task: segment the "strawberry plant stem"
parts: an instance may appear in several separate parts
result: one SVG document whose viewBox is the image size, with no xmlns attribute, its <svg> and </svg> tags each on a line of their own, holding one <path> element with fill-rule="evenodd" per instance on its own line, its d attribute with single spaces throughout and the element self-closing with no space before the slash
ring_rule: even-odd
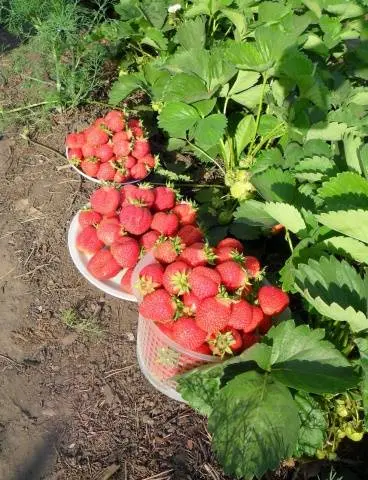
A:
<svg viewBox="0 0 368 480">
<path fill-rule="evenodd" d="M 289 232 L 286 228 L 285 230 L 285 238 L 289 245 L 291 252 L 292 254 L 293 252 L 293 246 L 290 236 Z"/>
<path fill-rule="evenodd" d="M 3 111 L 5 110 L 0 109 L 0 114 L 4 115 L 5 114 L 9 114 L 18 112 L 34 108 L 45 105 L 58 103 L 58 101 L 54 100 L 56 101 L 46 101 L 34 104 L 24 106 L 9 110 Z"/>
<path fill-rule="evenodd" d="M 265 74 L 264 73 L 263 77 L 261 94 L 260 96 L 257 114 L 256 121 L 255 132 L 250 146 L 248 152 L 249 150 L 249 155 L 253 156 L 253 152 L 252 152 L 256 137 L 257 137 L 257 132 L 260 120 L 261 113 L 262 111 L 263 101 L 267 79 L 267 75 Z"/>
<path fill-rule="evenodd" d="M 209 155 L 203 150 L 199 147 L 188 140 L 187 141 L 187 142 L 191 147 L 195 149 L 201 153 L 205 156 L 217 166 L 224 176 L 226 172 L 224 169 L 214 158 Z"/>
</svg>

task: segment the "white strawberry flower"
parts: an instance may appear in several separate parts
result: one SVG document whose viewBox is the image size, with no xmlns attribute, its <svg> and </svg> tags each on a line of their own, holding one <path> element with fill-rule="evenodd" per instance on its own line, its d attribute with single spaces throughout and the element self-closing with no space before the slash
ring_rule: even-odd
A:
<svg viewBox="0 0 368 480">
<path fill-rule="evenodd" d="M 181 4 L 177 3 L 178 4 L 174 4 L 168 7 L 168 12 L 174 14 L 182 8 Z"/>
</svg>

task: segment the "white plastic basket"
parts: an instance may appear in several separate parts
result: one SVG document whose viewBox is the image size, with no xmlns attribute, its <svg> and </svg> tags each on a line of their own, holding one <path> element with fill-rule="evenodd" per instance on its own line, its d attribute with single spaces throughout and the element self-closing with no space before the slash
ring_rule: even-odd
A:
<svg viewBox="0 0 368 480">
<path fill-rule="evenodd" d="M 87 264 L 92 255 L 87 255 L 77 250 L 76 245 L 76 239 L 78 234 L 81 230 L 78 219 L 79 211 L 71 221 L 68 233 L 68 248 L 72 259 L 76 267 L 83 276 L 92 284 L 100 290 L 108 294 L 123 300 L 134 302 L 138 302 L 135 296 L 122 291 L 120 287 L 120 282 L 123 275 L 127 269 L 124 269 L 111 279 L 105 281 L 99 280 L 92 276 L 87 269 Z"/>
</svg>

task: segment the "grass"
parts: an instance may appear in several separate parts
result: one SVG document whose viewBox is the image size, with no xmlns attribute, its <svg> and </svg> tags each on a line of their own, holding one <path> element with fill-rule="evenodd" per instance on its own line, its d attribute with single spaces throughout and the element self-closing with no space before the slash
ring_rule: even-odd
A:
<svg viewBox="0 0 368 480">
<path fill-rule="evenodd" d="M 83 318 L 75 308 L 70 308 L 63 311 L 61 315 L 61 318 L 64 324 L 69 328 L 78 332 L 79 333 L 83 333 L 92 336 L 97 337 L 101 337 L 104 332 L 93 317 Z"/>
</svg>

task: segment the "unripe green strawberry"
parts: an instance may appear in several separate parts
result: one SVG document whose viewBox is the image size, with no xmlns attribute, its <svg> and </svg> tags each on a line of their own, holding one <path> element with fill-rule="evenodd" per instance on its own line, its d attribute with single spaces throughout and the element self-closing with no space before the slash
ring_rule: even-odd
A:
<svg viewBox="0 0 368 480">
<path fill-rule="evenodd" d="M 165 289 L 162 288 L 146 295 L 143 300 L 139 307 L 139 313 L 145 318 L 157 322 L 165 324 L 171 323 L 174 317 L 176 309 L 174 300 L 172 298 Z"/>
<path fill-rule="evenodd" d="M 172 328 L 172 337 L 174 341 L 183 347 L 191 350 L 195 350 L 201 346 L 205 341 L 208 334 L 200 328 L 192 318 L 188 317 L 180 317 L 175 323 Z"/>
<path fill-rule="evenodd" d="M 258 294 L 258 298 L 259 304 L 263 312 L 267 315 L 273 316 L 277 315 L 283 311 L 288 307 L 289 303 L 289 298 L 287 294 L 280 289 L 274 286 L 268 285 L 264 285 L 259 289 Z"/>
<path fill-rule="evenodd" d="M 200 304 L 197 310 L 196 319 L 198 326 L 203 330 L 210 334 L 224 329 L 228 324 L 231 314 L 231 303 L 226 299 L 215 297 L 211 297 L 203 300 Z"/>
</svg>

